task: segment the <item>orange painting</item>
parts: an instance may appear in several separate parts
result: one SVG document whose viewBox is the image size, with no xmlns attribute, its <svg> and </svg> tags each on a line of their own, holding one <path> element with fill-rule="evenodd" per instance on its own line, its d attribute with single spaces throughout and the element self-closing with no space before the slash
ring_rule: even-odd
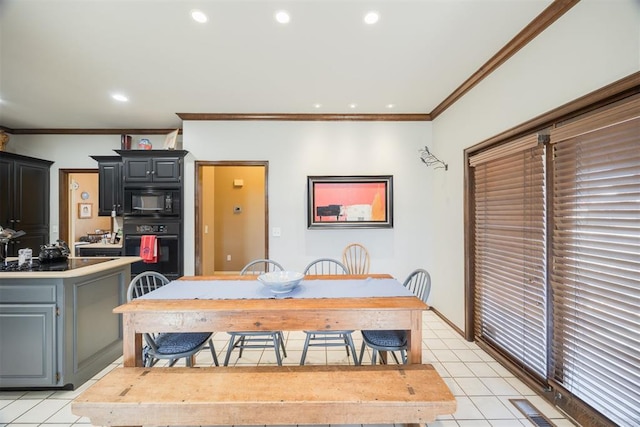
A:
<svg viewBox="0 0 640 427">
<path fill-rule="evenodd" d="M 391 176 L 380 176 L 370 177 L 362 176 L 360 177 L 309 177 L 309 194 L 310 206 L 309 211 L 310 229 L 315 225 L 353 225 L 377 227 L 388 227 L 392 226 L 391 217 Z"/>
</svg>

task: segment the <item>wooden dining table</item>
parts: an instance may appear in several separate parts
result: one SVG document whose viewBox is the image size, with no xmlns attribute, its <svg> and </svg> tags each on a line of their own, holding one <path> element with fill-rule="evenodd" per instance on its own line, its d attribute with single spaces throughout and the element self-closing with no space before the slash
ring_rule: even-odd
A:
<svg viewBox="0 0 640 427">
<path fill-rule="evenodd" d="M 136 299 L 117 307 L 112 311 L 123 315 L 123 367 L 142 367 L 142 333 L 174 332 L 258 331 L 281 330 L 286 331 L 309 330 L 407 330 L 407 350 L 408 363 L 422 363 L 422 314 L 429 306 L 415 296 L 378 296 L 336 297 L 328 296 L 320 298 L 269 298 L 205 299 Z M 171 286 L 179 286 L 180 281 L 207 281 L 213 290 L 217 284 L 230 280 L 257 280 L 257 276 L 216 275 L 183 277 Z M 371 274 L 369 275 L 305 276 L 304 281 L 317 280 L 330 280 L 393 279 L 389 274 Z"/>
</svg>

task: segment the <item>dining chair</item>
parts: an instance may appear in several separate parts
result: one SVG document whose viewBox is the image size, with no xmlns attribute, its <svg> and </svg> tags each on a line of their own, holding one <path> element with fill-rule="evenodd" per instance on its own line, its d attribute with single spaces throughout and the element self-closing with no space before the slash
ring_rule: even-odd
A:
<svg viewBox="0 0 640 427">
<path fill-rule="evenodd" d="M 224 362 L 224 366 L 228 366 L 231 354 L 235 348 L 239 348 L 239 354 L 238 358 L 241 358 L 245 348 L 273 348 L 276 356 L 277 364 L 282 366 L 282 359 L 280 349 L 282 347 L 282 354 L 286 357 L 287 355 L 284 343 L 284 336 L 282 331 L 234 331 L 229 333 L 230 338 Z M 282 266 L 275 261 L 267 259 L 258 259 L 250 262 L 244 266 L 240 273 L 242 275 L 257 275 L 268 272 L 285 270 Z"/>
<path fill-rule="evenodd" d="M 337 260 L 330 258 L 319 258 L 309 263 L 303 270 L 303 274 L 307 275 L 344 275 L 349 274 L 348 269 L 343 263 Z"/>
<path fill-rule="evenodd" d="M 368 274 L 370 266 L 370 259 L 368 251 L 364 246 L 358 243 L 353 243 L 346 246 L 343 251 L 342 258 L 343 264 L 348 268 L 349 274 Z"/>
<path fill-rule="evenodd" d="M 353 330 L 347 330 L 327 331 L 323 330 L 321 331 L 304 331 L 306 335 L 305 341 L 301 358 L 300 365 L 304 365 L 307 353 L 309 347 L 340 347 L 344 346 L 348 355 L 352 355 L 355 366 L 360 364 L 358 358 L 352 336 Z M 349 274 L 347 267 L 339 261 L 328 258 L 320 258 L 308 264 L 302 272 L 306 275 L 345 275 Z"/>
<path fill-rule="evenodd" d="M 269 272 L 285 270 L 280 264 L 275 261 L 267 259 L 257 259 L 252 261 L 251 261 L 244 266 L 240 272 L 240 275 L 244 275 L 251 274 L 257 275 Z"/>
<path fill-rule="evenodd" d="M 208 342 L 215 366 L 219 365 L 212 337 L 213 333 L 207 332 L 183 332 L 179 333 L 144 333 L 145 346 L 143 350 L 143 364 L 147 367 L 154 366 L 160 359 L 169 359 L 169 366 L 174 366 L 179 359 L 186 358 L 186 366 L 193 367 L 195 360 L 195 354 L 205 347 Z M 169 283 L 169 279 L 160 273 L 153 271 L 147 271 L 139 274 L 132 279 L 127 290 L 127 302 L 132 300 L 155 290 Z"/>
<path fill-rule="evenodd" d="M 374 366 L 377 361 L 377 353 L 380 351 L 390 351 L 396 363 L 400 363 L 394 351 L 399 351 L 401 354 L 402 363 L 407 364 L 407 358 L 406 354 L 407 346 L 407 335 L 405 330 L 362 330 L 363 341 L 359 357 L 361 361 L 364 355 L 365 348 L 369 346 L 372 350 L 371 362 Z M 426 303 L 430 293 L 431 287 L 431 280 L 430 275 L 425 269 L 416 269 L 405 279 L 403 286 L 410 290 L 414 295 Z"/>
</svg>

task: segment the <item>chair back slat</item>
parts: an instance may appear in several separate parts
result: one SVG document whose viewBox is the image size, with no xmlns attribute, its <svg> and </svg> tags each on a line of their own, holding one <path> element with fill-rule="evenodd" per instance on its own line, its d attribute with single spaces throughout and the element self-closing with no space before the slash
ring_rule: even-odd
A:
<svg viewBox="0 0 640 427">
<path fill-rule="evenodd" d="M 244 266 L 239 275 L 248 275 L 250 274 L 257 275 L 269 272 L 285 270 L 280 264 L 275 261 L 267 259 L 258 259 L 250 262 Z"/>
<path fill-rule="evenodd" d="M 306 266 L 302 274 L 309 275 L 344 275 L 349 274 L 349 270 L 344 264 L 337 260 L 329 258 L 320 258 L 313 261 Z"/>
<path fill-rule="evenodd" d="M 409 275 L 405 280 L 403 284 L 406 288 L 410 290 L 414 295 L 426 303 L 430 293 L 431 287 L 431 281 L 430 274 L 426 270 L 422 269 L 417 269 L 412 272 Z"/>
<path fill-rule="evenodd" d="M 129 285 L 127 292 L 127 301 L 137 298 L 161 287 L 169 283 L 169 279 L 160 273 L 153 271 L 148 271 L 139 274 L 133 278 Z"/>
<path fill-rule="evenodd" d="M 347 268 L 350 274 L 368 274 L 370 266 L 370 258 L 367 249 L 362 245 L 358 243 L 348 244 L 343 251 L 343 263 Z"/>
</svg>

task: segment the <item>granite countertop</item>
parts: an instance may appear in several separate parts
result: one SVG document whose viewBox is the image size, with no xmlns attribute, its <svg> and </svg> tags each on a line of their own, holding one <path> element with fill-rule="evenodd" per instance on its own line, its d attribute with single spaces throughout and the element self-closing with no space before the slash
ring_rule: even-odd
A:
<svg viewBox="0 0 640 427">
<path fill-rule="evenodd" d="M 93 259 L 98 259 L 103 258 L 107 261 L 98 264 L 90 265 L 70 270 L 62 271 L 27 271 L 5 272 L 0 272 L 0 280 L 7 279 L 32 279 L 55 278 L 69 278 L 89 275 L 115 268 L 121 268 L 121 267 L 141 260 L 141 257 L 131 256 L 124 257 L 90 257 Z M 81 259 L 86 257 L 76 257 Z"/>
</svg>

